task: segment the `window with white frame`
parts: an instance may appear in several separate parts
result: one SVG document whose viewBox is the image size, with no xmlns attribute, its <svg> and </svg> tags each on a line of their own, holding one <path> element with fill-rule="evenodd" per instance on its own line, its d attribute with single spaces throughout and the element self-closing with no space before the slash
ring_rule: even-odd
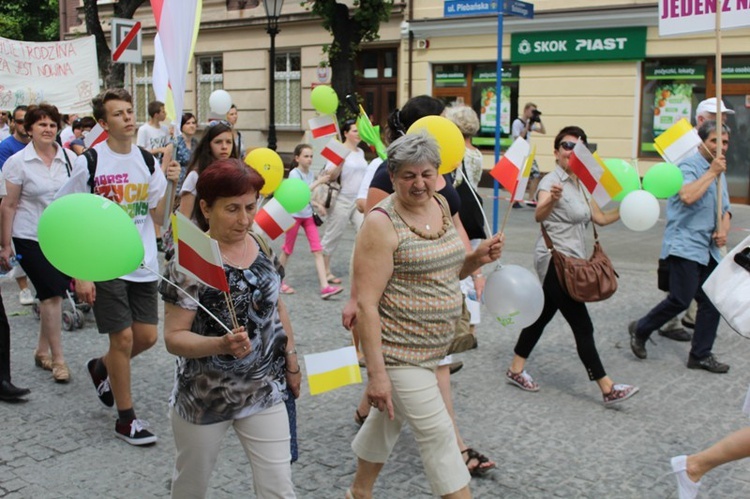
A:
<svg viewBox="0 0 750 499">
<path fill-rule="evenodd" d="M 144 123 L 148 121 L 148 103 L 155 100 L 155 96 L 152 85 L 153 81 L 153 72 L 154 60 L 150 60 L 144 59 L 141 65 L 129 65 L 131 69 L 129 76 L 130 78 L 130 91 L 133 98 L 133 106 L 136 116 L 137 123 Z"/>
<path fill-rule="evenodd" d="M 211 56 L 204 56 L 196 58 L 197 96 L 197 117 L 199 123 L 207 123 L 210 114 L 209 97 L 214 90 L 223 89 L 223 59 L 221 55 L 213 55 Z"/>
<path fill-rule="evenodd" d="M 301 126 L 301 57 L 299 52 L 276 53 L 274 78 L 275 82 L 275 125 L 280 126 L 297 127 Z"/>
</svg>

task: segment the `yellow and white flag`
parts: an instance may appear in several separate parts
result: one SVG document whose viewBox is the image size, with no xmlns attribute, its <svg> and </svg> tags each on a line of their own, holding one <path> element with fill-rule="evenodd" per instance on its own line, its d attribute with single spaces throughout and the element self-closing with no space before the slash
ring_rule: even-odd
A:
<svg viewBox="0 0 750 499">
<path fill-rule="evenodd" d="M 655 147 L 664 160 L 670 163 L 677 164 L 684 158 L 697 152 L 696 148 L 701 144 L 701 140 L 696 130 L 687 120 L 683 118 L 673 125 L 659 136 L 655 138 Z"/>
<path fill-rule="evenodd" d="M 305 355 L 304 358 L 311 395 L 315 395 L 336 389 L 350 384 L 361 383 L 362 381 L 356 350 L 354 345 L 340 349 L 326 352 Z"/>
</svg>

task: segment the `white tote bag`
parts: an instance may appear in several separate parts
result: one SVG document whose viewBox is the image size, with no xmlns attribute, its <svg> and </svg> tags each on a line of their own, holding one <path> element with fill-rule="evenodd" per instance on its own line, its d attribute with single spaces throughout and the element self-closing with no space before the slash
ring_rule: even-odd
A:
<svg viewBox="0 0 750 499">
<path fill-rule="evenodd" d="M 750 246 L 750 235 L 727 254 L 704 283 L 702 287 L 704 291 L 730 326 L 742 335 L 750 335 L 750 272 L 736 263 L 733 258 L 735 254 Z"/>
</svg>

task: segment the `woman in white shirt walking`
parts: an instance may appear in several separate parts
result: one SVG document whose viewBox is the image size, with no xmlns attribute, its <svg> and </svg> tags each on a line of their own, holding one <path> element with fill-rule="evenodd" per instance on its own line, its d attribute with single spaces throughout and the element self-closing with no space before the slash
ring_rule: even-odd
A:
<svg viewBox="0 0 750 499">
<path fill-rule="evenodd" d="M 55 140 L 61 120 L 60 114 L 55 106 L 43 103 L 38 106 L 30 106 L 26 113 L 24 125 L 32 140 L 25 148 L 9 158 L 3 169 L 7 190 L 7 194 L 0 208 L 2 215 L 2 234 L 0 238 L 0 265 L 7 266 L 12 255 L 11 238 L 20 264 L 35 287 L 40 304 L 41 316 L 40 333 L 34 359 L 37 366 L 51 371 L 55 382 L 69 382 L 70 374 L 64 358 L 61 333 L 62 300 L 70 286 L 70 278 L 59 271 L 49 262 L 40 249 L 37 232 L 39 220 L 44 210 L 53 200 L 55 194 L 69 178 L 76 155 L 58 145 Z"/>
<path fill-rule="evenodd" d="M 331 255 L 335 251 L 346 228 L 350 222 L 358 232 L 363 220 L 363 214 L 358 211 L 355 203 L 361 182 L 368 164 L 365 158 L 364 151 L 358 146 L 361 141 L 357 128 L 355 120 L 348 120 L 343 123 L 341 130 L 344 146 L 352 151 L 341 164 L 337 165 L 328 162 L 325 168 L 330 175 L 330 179 L 339 181 L 341 188 L 336 202 L 328 216 L 322 244 L 327 280 L 329 284 L 340 284 L 341 280 L 331 272 Z"/>
</svg>

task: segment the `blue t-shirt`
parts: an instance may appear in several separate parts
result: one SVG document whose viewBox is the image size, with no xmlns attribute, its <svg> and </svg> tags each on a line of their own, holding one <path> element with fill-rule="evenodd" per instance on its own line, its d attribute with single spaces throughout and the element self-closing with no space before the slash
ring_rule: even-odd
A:
<svg viewBox="0 0 750 499">
<path fill-rule="evenodd" d="M 25 148 L 27 144 L 25 144 L 17 140 L 14 136 L 11 136 L 1 142 L 0 143 L 0 171 L 9 157 Z"/>
<path fill-rule="evenodd" d="M 660 259 L 671 255 L 697 262 L 703 265 L 708 265 L 710 255 L 718 263 L 721 259 L 719 249 L 711 238 L 716 229 L 717 205 L 717 189 L 716 182 L 712 182 L 707 191 L 695 203 L 688 205 L 681 201 L 679 194 L 672 196 L 667 203 L 667 221 Z M 683 185 L 695 182 L 708 171 L 710 164 L 699 152 L 684 160 L 678 165 L 683 174 Z M 730 206 L 727 185 L 725 175 L 721 174 L 722 188 L 722 214 L 729 212 Z"/>
</svg>

